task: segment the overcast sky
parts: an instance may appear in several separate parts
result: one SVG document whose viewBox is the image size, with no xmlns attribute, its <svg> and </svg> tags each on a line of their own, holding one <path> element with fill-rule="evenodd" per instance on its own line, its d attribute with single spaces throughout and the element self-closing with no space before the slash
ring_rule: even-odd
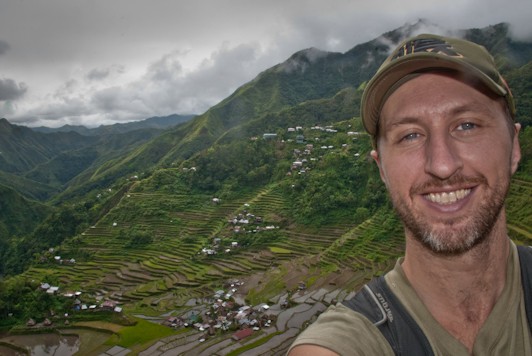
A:
<svg viewBox="0 0 532 356">
<path fill-rule="evenodd" d="M 350 0 L 144 0 L 0 0 L 0 116 L 17 125 L 58 127 L 66 124 L 94 126 L 174 114 L 201 114 L 264 70 L 282 62 L 299 50 L 311 47 L 329 51 L 344 52 L 383 33 L 423 18 L 446 29 L 478 28 L 502 22 L 510 23 L 513 34 L 520 39 L 532 40 L 532 0 L 526 0 Z"/>
</svg>

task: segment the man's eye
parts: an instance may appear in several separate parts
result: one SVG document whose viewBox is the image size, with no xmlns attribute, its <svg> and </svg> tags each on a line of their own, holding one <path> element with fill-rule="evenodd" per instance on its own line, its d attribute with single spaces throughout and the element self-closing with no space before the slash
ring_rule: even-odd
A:
<svg viewBox="0 0 532 356">
<path fill-rule="evenodd" d="M 476 128 L 477 126 L 476 124 L 468 122 L 464 123 L 463 123 L 458 126 L 457 129 L 463 131 L 470 130 Z"/>
<path fill-rule="evenodd" d="M 419 136 L 419 134 L 414 132 L 406 135 L 401 138 L 401 141 L 411 141 L 417 139 Z"/>
</svg>

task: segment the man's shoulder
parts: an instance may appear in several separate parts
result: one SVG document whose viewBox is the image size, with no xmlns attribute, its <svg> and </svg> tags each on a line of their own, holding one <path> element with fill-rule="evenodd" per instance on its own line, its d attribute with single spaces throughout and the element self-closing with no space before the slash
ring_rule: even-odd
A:
<svg viewBox="0 0 532 356">
<path fill-rule="evenodd" d="M 291 347 L 292 348 L 298 345 L 308 344 L 321 346 L 331 350 L 339 354 L 355 354 L 358 352 L 365 354 L 394 355 L 388 343 L 379 330 L 363 315 L 341 304 L 330 307 L 318 317 L 318 319 L 299 335 Z"/>
</svg>

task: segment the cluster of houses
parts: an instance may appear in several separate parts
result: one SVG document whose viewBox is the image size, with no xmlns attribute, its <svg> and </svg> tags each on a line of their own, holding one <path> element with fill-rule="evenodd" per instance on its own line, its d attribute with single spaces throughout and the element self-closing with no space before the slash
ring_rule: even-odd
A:
<svg viewBox="0 0 532 356">
<path fill-rule="evenodd" d="M 76 264 L 76 260 L 74 258 L 66 259 L 61 258 L 61 256 L 57 255 L 53 257 L 55 258 L 54 259 L 57 263 L 62 264 L 72 264 L 70 265 Z"/>
<path fill-rule="evenodd" d="M 32 318 L 31 318 L 27 321 L 26 326 L 29 327 L 36 327 L 40 325 Z M 45 319 L 42 324 L 43 326 L 48 327 L 52 325 L 53 323 L 50 319 L 46 318 Z"/>
<path fill-rule="evenodd" d="M 300 175 L 308 172 L 311 168 L 307 163 L 318 160 L 314 157 L 310 157 L 315 148 L 313 144 L 308 143 L 303 150 L 297 148 L 293 150 L 293 153 L 296 158 L 296 160 L 292 162 L 290 170 L 286 175 L 291 175 L 295 172 Z M 336 133 L 339 131 L 332 126 L 313 126 L 309 129 L 321 131 L 328 133 Z M 287 131 L 290 133 L 301 131 L 304 129 L 300 126 L 294 127 L 289 127 Z M 334 145 L 322 145 L 318 147 L 322 150 L 330 150 L 334 149 Z M 347 135 L 356 138 L 361 134 L 357 131 L 348 131 Z M 305 143 L 305 139 L 301 134 L 296 137 L 296 143 Z M 320 141 L 320 138 L 316 137 L 315 140 L 316 142 Z M 344 148 L 348 146 L 345 142 L 342 146 Z M 355 157 L 361 156 L 356 152 Z"/>
<path fill-rule="evenodd" d="M 54 255 L 55 249 L 50 247 L 47 254 L 43 254 L 40 259 L 40 262 L 45 263 L 50 262 L 48 261 L 52 260 L 56 263 L 63 265 L 63 264 L 68 265 L 72 265 L 76 264 L 76 260 L 73 258 L 67 259 L 69 258 L 63 258 L 59 255 Z"/>
<path fill-rule="evenodd" d="M 261 226 L 264 222 L 262 217 L 253 214 L 248 212 L 247 209 L 251 206 L 246 203 L 243 212 L 236 215 L 227 220 L 230 231 L 235 234 L 244 233 L 257 233 L 263 231 L 269 231 L 279 229 L 279 226 L 271 225 Z M 222 248 L 222 239 L 219 237 L 214 237 L 211 246 L 202 248 L 201 254 L 208 256 L 216 255 Z M 238 241 L 232 241 L 229 246 L 225 246 L 224 253 L 230 253 L 232 250 L 240 247 Z M 220 203 L 220 198 L 213 198 L 212 201 L 215 205 Z"/>
<path fill-rule="evenodd" d="M 96 296 L 95 299 L 98 304 L 86 304 L 82 302 L 82 291 L 68 291 L 61 294 L 59 286 L 55 286 L 45 282 L 42 282 L 39 288 L 42 292 L 51 295 L 61 296 L 65 298 L 74 299 L 72 309 L 75 311 L 107 311 L 121 313 L 122 311 L 122 307 L 118 306 L 116 302 L 108 300 L 103 301 L 103 296 Z M 51 326 L 53 323 L 49 318 L 45 318 L 42 323 L 37 323 L 32 317 L 27 321 L 26 326 L 31 328 L 44 326 L 45 327 Z M 50 310 L 51 316 L 55 316 L 54 312 Z M 68 313 L 66 313 L 64 318 L 68 318 Z M 65 320 L 65 325 L 68 324 L 68 319 Z"/>
<path fill-rule="evenodd" d="M 212 246 L 202 248 L 201 253 L 204 255 L 210 256 L 212 255 L 216 255 L 221 248 L 221 238 L 217 237 L 213 238 L 213 242 Z M 226 248 L 225 248 L 224 252 L 226 253 L 230 253 L 232 249 L 235 249 L 239 247 L 239 245 L 237 241 L 232 241 L 230 247 Z"/>
<path fill-rule="evenodd" d="M 257 225 L 264 222 L 262 217 L 253 215 L 246 210 L 244 210 L 243 213 L 239 213 L 238 215 L 231 218 L 227 221 L 231 229 L 234 233 L 249 232 L 255 233 L 266 230 L 272 230 L 278 228 L 278 227 L 272 225 L 262 226 Z M 250 228 L 248 227 L 253 224 L 255 224 L 254 228 Z M 248 208 L 250 204 L 245 204 L 245 207 Z"/>
<path fill-rule="evenodd" d="M 296 126 L 294 127 L 287 127 L 287 134 L 296 134 L 296 143 L 305 143 L 305 138 L 302 134 L 304 128 L 301 126 Z M 337 129 L 330 125 L 326 126 L 315 125 L 315 126 L 310 127 L 310 130 L 323 132 L 328 133 L 338 133 Z M 270 140 L 275 139 L 279 136 L 275 133 L 264 133 L 262 137 L 265 140 Z M 362 134 L 357 131 L 347 131 L 347 136 L 358 136 Z M 252 137 L 251 140 L 255 141 L 259 138 L 256 137 Z M 288 139 L 287 142 L 293 142 L 293 139 Z M 316 140 L 320 140 L 317 137 Z"/>
<path fill-rule="evenodd" d="M 245 283 L 234 279 L 226 284 L 227 290 L 219 290 L 214 293 L 212 298 L 203 311 L 192 311 L 182 316 L 169 316 L 161 324 L 174 328 L 183 327 L 192 327 L 203 333 L 205 338 L 216 334 L 218 331 L 223 332 L 234 331 L 232 338 L 237 341 L 249 336 L 255 331 L 269 327 L 276 321 L 276 315 L 268 315 L 269 306 L 265 302 L 253 307 L 246 305 L 240 306 L 234 301 L 233 296 L 239 286 Z"/>
<path fill-rule="evenodd" d="M 296 149 L 292 150 L 296 160 L 291 163 L 291 170 L 286 174 L 291 175 L 294 171 L 299 174 L 303 174 L 310 170 L 310 167 L 308 167 L 309 160 L 306 157 L 311 155 L 314 149 L 314 144 L 307 144 L 304 150 Z M 311 161 L 315 161 L 317 158 L 310 158 Z"/>
<path fill-rule="evenodd" d="M 108 311 L 112 311 L 117 313 L 121 313 L 122 311 L 122 307 L 118 306 L 116 302 L 110 300 L 106 300 L 99 304 L 88 304 L 82 303 L 80 299 L 77 299 L 74 301 L 74 305 L 73 309 L 77 311 L 94 310 Z"/>
<path fill-rule="evenodd" d="M 80 291 L 68 291 L 61 294 L 60 291 L 60 287 L 51 285 L 45 282 L 41 282 L 40 289 L 44 292 L 51 295 L 58 295 L 62 296 L 66 298 L 74 298 L 73 310 L 77 311 L 82 310 L 101 310 L 118 312 L 122 312 L 122 308 L 118 306 L 116 302 L 108 300 L 103 300 L 103 296 L 96 296 L 95 299 L 98 304 L 87 304 L 82 302 L 81 298 L 82 292 Z"/>
</svg>

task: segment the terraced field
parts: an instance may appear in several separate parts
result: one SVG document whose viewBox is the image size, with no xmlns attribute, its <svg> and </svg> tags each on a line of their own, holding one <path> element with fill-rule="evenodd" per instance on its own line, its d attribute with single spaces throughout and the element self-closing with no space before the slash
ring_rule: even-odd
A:
<svg viewBox="0 0 532 356">
<path fill-rule="evenodd" d="M 520 179 L 513 179 L 509 195 L 506 206 L 507 208 L 509 234 L 511 238 L 523 244 L 532 245 L 532 217 L 529 213 L 530 209 L 530 197 L 532 197 L 532 182 L 527 181 Z"/>
<path fill-rule="evenodd" d="M 75 264 L 44 265 L 30 269 L 25 276 L 42 281 L 57 280 L 62 290 L 80 290 L 89 295 L 99 295 L 122 304 L 127 312 L 149 315 L 161 315 L 170 311 L 185 310 L 197 301 L 212 298 L 213 292 L 230 279 L 246 280 L 247 286 L 241 295 L 252 303 L 259 302 L 279 303 L 279 295 L 296 290 L 301 281 L 306 284 L 307 292 L 298 297 L 297 293 L 292 295 L 293 307 L 285 311 L 277 309 L 277 315 L 284 318 L 272 329 L 261 332 L 253 339 L 257 347 L 245 346 L 247 342 L 234 343 L 228 336 L 200 346 L 197 336 L 183 338 L 188 342 L 162 340 L 152 347 L 162 350 L 195 350 L 202 354 L 225 354 L 242 348 L 244 354 L 272 354 L 272 349 L 279 353 L 284 352 L 305 322 L 328 305 L 344 298 L 374 276 L 389 270 L 403 251 L 403 235 L 401 226 L 395 217 L 385 212 L 376 214 L 358 226 L 349 224 L 311 228 L 291 223 L 278 225 L 287 203 L 279 188 L 273 185 L 239 199 L 214 203 L 211 196 L 198 196 L 154 194 L 130 190 L 106 217 L 86 230 L 78 239 L 62 248 L 60 252 L 64 259 L 85 253 L 86 258 L 77 260 Z M 532 183 L 515 179 L 508 203 L 509 233 L 518 243 L 531 244 L 532 218 L 525 213 L 522 196 L 532 196 Z M 132 244 L 131 231 L 148 232 L 151 239 L 149 243 L 138 245 Z M 250 220 L 247 225 L 233 224 L 232 219 L 247 213 L 262 217 L 260 222 Z M 258 245 L 245 247 L 242 241 L 253 241 L 261 236 L 271 236 L 271 241 Z M 242 228 L 238 233 L 233 232 L 236 225 Z M 233 242 L 240 242 L 238 247 L 233 246 Z M 207 250 L 217 251 L 208 255 Z M 273 232 L 265 229 L 273 226 Z"/>
</svg>

